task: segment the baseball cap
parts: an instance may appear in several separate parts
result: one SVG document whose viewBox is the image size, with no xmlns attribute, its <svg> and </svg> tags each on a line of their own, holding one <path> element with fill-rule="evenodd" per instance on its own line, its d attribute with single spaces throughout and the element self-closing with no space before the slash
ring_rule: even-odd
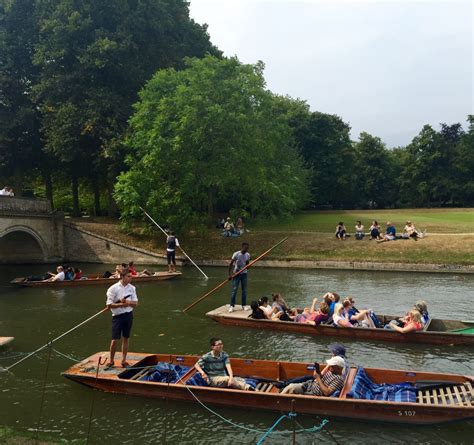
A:
<svg viewBox="0 0 474 445">
<path fill-rule="evenodd" d="M 332 366 L 337 366 L 343 368 L 344 368 L 345 364 L 345 362 L 343 358 L 339 356 L 335 356 L 330 359 L 326 360 L 327 365 Z"/>
<path fill-rule="evenodd" d="M 330 352 L 335 356 L 346 357 L 346 349 L 343 345 L 339 344 L 331 344 L 329 347 Z"/>
</svg>

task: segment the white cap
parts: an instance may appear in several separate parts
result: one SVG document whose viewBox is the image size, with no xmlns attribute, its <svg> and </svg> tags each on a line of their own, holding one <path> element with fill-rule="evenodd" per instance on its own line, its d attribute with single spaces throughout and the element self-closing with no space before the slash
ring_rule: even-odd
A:
<svg viewBox="0 0 474 445">
<path fill-rule="evenodd" d="M 337 366 L 343 368 L 344 368 L 345 364 L 345 360 L 341 357 L 339 356 L 335 356 L 330 359 L 326 360 L 327 365 L 332 366 Z"/>
</svg>

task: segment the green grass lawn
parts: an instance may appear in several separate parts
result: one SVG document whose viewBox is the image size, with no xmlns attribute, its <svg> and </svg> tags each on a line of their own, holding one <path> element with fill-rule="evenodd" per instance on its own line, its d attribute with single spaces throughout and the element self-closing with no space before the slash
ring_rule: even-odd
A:
<svg viewBox="0 0 474 445">
<path fill-rule="evenodd" d="M 229 259 L 232 253 L 238 249 L 242 241 L 250 242 L 253 258 L 285 237 L 290 237 L 287 242 L 270 253 L 266 258 L 275 260 L 354 261 L 430 264 L 474 264 L 474 209 L 424 209 L 416 210 L 404 209 L 402 210 L 311 212 L 300 213 L 290 220 L 247 223 L 249 232 L 238 238 L 224 238 L 217 229 L 212 228 L 204 233 L 177 234 L 185 251 L 195 260 L 214 259 Z M 402 231 L 406 220 L 411 220 L 417 228 L 427 230 L 428 236 L 418 241 L 408 240 L 400 240 L 379 244 L 366 238 L 360 242 L 351 237 L 343 241 L 336 239 L 334 235 L 335 227 L 338 221 L 343 221 L 351 233 L 356 221 L 361 219 L 367 230 L 374 218 L 383 226 L 389 220 L 396 225 L 398 230 Z M 126 244 L 161 253 L 165 252 L 165 243 L 160 233 L 149 235 L 142 234 L 139 228 L 130 234 L 121 232 L 117 221 L 95 219 L 77 219 L 73 221 L 85 229 L 122 242 Z"/>
<path fill-rule="evenodd" d="M 396 226 L 398 230 L 402 230 L 407 220 L 412 221 L 418 229 L 422 229 L 434 233 L 474 233 L 474 209 L 396 209 L 394 210 L 358 210 L 336 211 L 319 211 L 303 212 L 287 220 L 275 221 L 259 221 L 249 227 L 258 230 L 273 231 L 271 230 L 283 231 L 326 232 L 330 233 L 335 231 L 335 227 L 339 221 L 343 221 L 349 232 L 353 232 L 356 221 L 361 220 L 367 231 L 374 219 L 384 228 L 386 222 L 390 221 Z"/>
</svg>

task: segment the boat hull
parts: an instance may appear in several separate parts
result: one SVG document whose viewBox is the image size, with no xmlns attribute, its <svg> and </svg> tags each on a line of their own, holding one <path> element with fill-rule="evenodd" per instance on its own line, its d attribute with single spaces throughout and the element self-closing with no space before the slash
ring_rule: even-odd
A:
<svg viewBox="0 0 474 445">
<path fill-rule="evenodd" d="M 90 276 L 90 278 L 82 280 L 68 280 L 51 282 L 47 281 L 23 281 L 23 278 L 18 278 L 11 281 L 10 283 L 17 286 L 23 287 L 44 288 L 42 287 L 51 288 L 76 287 L 81 286 L 108 285 L 112 285 L 118 278 L 103 278 L 96 276 Z M 133 277 L 133 283 L 152 282 L 173 279 L 182 275 L 182 272 L 158 272 L 158 275 L 139 277 Z"/>
<path fill-rule="evenodd" d="M 296 333 L 317 336 L 327 336 L 341 338 L 348 338 L 352 340 L 372 340 L 402 343 L 429 344 L 444 345 L 474 345 L 474 335 L 445 332 L 420 331 L 412 333 L 402 334 L 393 330 L 355 327 L 356 328 L 343 328 L 326 325 L 313 326 L 308 324 L 291 322 L 268 320 L 258 320 L 249 318 L 250 311 L 239 311 L 231 313 L 227 313 L 225 305 L 206 314 L 207 316 L 224 325 L 260 329 L 264 329 Z M 436 322 L 448 322 L 443 320 L 436 320 Z"/>
<path fill-rule="evenodd" d="M 401 403 L 295 395 L 286 395 L 229 389 L 191 386 L 143 381 L 133 381 L 120 378 L 117 374 L 109 376 L 100 367 L 96 378 L 98 354 L 86 360 L 83 366 L 89 366 L 86 373 L 79 371 L 80 363 L 62 374 L 67 378 L 102 391 L 134 396 L 185 401 L 200 401 L 206 404 L 287 412 L 293 411 L 298 413 L 332 417 L 347 418 L 364 421 L 377 421 L 407 424 L 433 424 L 464 420 L 474 418 L 474 407 L 427 405 L 416 403 Z M 276 362 L 231 359 L 235 374 L 244 371 L 246 364 L 250 363 L 254 371 L 262 370 L 267 366 L 275 366 Z M 285 377 L 292 373 L 297 374 L 308 368 L 308 364 L 285 362 L 277 362 L 279 369 L 288 366 L 289 370 Z M 199 357 L 186 355 L 183 363 L 183 357 L 162 355 L 161 359 L 171 358 L 171 362 L 192 365 Z M 394 371 L 386 370 L 388 378 L 402 378 L 403 371 Z M 454 375 L 436 374 L 437 379 L 453 379 Z M 411 378 L 418 374 L 406 372 L 405 377 Z M 433 374 L 419 373 L 419 377 L 434 376 Z M 397 376 L 390 377 L 390 373 L 395 373 Z M 372 370 L 380 372 L 385 370 Z"/>
</svg>

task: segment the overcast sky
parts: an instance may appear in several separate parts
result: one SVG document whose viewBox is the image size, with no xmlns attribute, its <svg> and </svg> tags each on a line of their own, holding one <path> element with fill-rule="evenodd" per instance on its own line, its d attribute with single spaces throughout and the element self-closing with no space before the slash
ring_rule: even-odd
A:
<svg viewBox="0 0 474 445">
<path fill-rule="evenodd" d="M 470 0 L 419 1 L 401 0 L 190 0 L 191 15 L 198 23 L 207 23 L 212 42 L 228 56 L 236 55 L 243 63 L 254 63 L 261 59 L 266 65 L 265 76 L 269 89 L 276 93 L 305 99 L 313 110 L 339 115 L 352 126 L 352 138 L 357 139 L 360 132 L 365 131 L 382 138 L 388 146 L 407 145 L 427 122 L 437 128 L 440 122 L 465 124 L 466 114 L 473 114 L 473 6 Z"/>
</svg>

